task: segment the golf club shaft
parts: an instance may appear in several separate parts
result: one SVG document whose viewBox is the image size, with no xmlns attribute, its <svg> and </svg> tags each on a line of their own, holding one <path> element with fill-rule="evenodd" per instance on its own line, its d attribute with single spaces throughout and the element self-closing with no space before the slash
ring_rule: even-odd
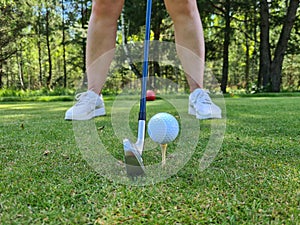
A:
<svg viewBox="0 0 300 225">
<path fill-rule="evenodd" d="M 146 27 L 144 45 L 144 59 L 143 64 L 142 83 L 142 89 L 141 94 L 140 105 L 139 120 L 146 120 L 146 94 L 147 88 L 148 68 L 149 49 L 150 39 L 150 34 L 151 18 L 152 4 L 152 0 L 147 0 L 146 15 Z"/>
<path fill-rule="evenodd" d="M 139 150 L 140 154 L 142 154 L 144 143 L 145 134 L 146 122 L 146 93 L 147 89 L 148 69 L 149 48 L 150 40 L 150 34 L 151 18 L 152 4 L 152 0 L 147 0 L 146 15 L 146 28 L 144 44 L 144 59 L 143 63 L 142 82 L 142 86 L 140 104 L 139 118 L 138 131 L 138 136 L 136 144 L 138 150 Z"/>
</svg>

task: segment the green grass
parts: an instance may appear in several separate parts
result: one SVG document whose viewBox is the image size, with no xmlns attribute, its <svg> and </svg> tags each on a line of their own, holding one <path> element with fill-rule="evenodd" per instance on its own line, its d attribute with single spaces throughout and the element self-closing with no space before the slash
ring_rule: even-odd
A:
<svg viewBox="0 0 300 225">
<path fill-rule="evenodd" d="M 223 145 L 219 153 L 209 168 L 202 172 L 199 171 L 199 158 L 209 136 L 209 126 L 212 121 L 202 121 L 200 140 L 195 154 L 185 167 L 164 182 L 144 187 L 130 186 L 115 183 L 97 174 L 82 157 L 82 155 L 75 142 L 72 123 L 63 120 L 65 110 L 72 105 L 72 102 L 10 102 L 0 103 L 0 224 L 300 224 L 300 97 L 271 97 L 255 98 L 226 98 L 227 116 L 227 129 Z M 118 149 L 119 144 L 114 139 L 110 123 L 110 111 L 113 103 L 112 99 L 106 99 L 108 116 L 96 119 L 96 127 L 104 127 L 102 133 L 113 146 L 112 155 L 122 160 L 122 149 Z M 174 109 L 164 105 L 162 99 L 149 104 L 149 114 L 169 110 L 174 113 Z M 159 160 L 159 151 L 153 153 L 144 161 Z M 136 115 L 131 121 L 134 132 L 136 128 Z"/>
</svg>

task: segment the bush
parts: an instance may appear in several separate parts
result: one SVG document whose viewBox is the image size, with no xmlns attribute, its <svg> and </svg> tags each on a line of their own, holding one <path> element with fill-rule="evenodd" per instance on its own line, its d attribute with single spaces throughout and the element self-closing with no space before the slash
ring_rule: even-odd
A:
<svg viewBox="0 0 300 225">
<path fill-rule="evenodd" d="M 46 96 L 72 96 L 75 94 L 75 90 L 62 88 L 58 88 L 51 90 L 44 88 L 43 88 L 39 90 L 22 90 L 4 89 L 0 90 L 0 97 L 20 97 L 22 98 L 27 97 Z"/>
</svg>

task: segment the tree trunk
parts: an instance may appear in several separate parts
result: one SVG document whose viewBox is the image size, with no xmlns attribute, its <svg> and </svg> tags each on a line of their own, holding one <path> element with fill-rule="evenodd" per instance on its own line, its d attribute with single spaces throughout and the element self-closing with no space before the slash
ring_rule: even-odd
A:
<svg viewBox="0 0 300 225">
<path fill-rule="evenodd" d="M 39 86 L 41 87 L 43 86 L 43 82 L 42 67 L 42 57 L 41 44 L 40 37 L 38 37 L 39 41 L 38 39 L 38 54 L 39 70 Z"/>
<path fill-rule="evenodd" d="M 2 79 L 4 74 L 3 69 L 3 63 L 4 62 L 0 61 L 0 89 L 4 88 L 3 87 L 3 80 Z"/>
<path fill-rule="evenodd" d="M 64 88 L 68 87 L 67 86 L 67 76 L 66 59 L 66 50 L 65 33 L 65 15 L 64 0 L 62 0 L 62 4 L 61 2 L 62 8 L 62 37 L 63 53 L 63 72 L 64 76 L 63 74 L 64 80 Z"/>
<path fill-rule="evenodd" d="M 46 39 L 48 55 L 48 61 L 49 67 L 47 81 L 46 80 L 47 88 L 50 89 L 51 89 L 52 73 L 52 63 L 51 54 L 50 39 L 50 35 L 49 18 L 50 13 L 49 9 L 47 9 L 46 16 Z"/>
<path fill-rule="evenodd" d="M 226 0 L 225 7 L 225 17 L 226 25 L 224 33 L 223 53 L 223 62 L 222 75 L 221 90 L 224 94 L 228 91 L 226 91 L 228 80 L 229 62 L 229 53 L 230 37 L 231 27 L 230 22 L 231 24 L 230 10 L 231 6 L 231 2 L 230 0 Z"/>
<path fill-rule="evenodd" d="M 258 52 L 259 54 L 259 42 L 257 32 L 258 34 L 259 26 L 259 21 L 257 18 L 256 10 L 257 10 L 256 6 L 256 2 L 254 0 L 253 3 L 253 7 L 254 9 L 252 21 L 253 27 L 252 25 L 252 30 L 254 42 L 254 51 L 251 60 L 253 63 L 252 69 L 253 79 L 254 81 L 254 74 L 259 74 L 256 69 L 256 65 L 260 64 L 259 63 Z M 256 83 L 256 86 L 259 87 L 261 86 L 261 80 L 263 79 L 259 79 L 259 77 L 256 78 L 258 78 Z M 251 87 L 251 91 L 255 91 L 255 88 Z M 260 80 L 260 82 L 258 85 L 258 80 Z"/>
<path fill-rule="evenodd" d="M 124 14 L 124 10 L 121 14 L 121 25 L 122 39 L 122 43 L 123 49 L 125 53 L 126 58 L 129 64 L 130 68 L 134 73 L 137 76 L 135 77 L 141 78 L 142 76 L 141 72 L 138 70 L 136 66 L 133 62 L 131 57 L 130 52 L 127 45 L 127 39 L 125 23 Z"/>
<path fill-rule="evenodd" d="M 249 84 L 250 78 L 249 80 L 250 72 L 250 45 L 249 43 L 250 41 L 248 36 L 245 32 L 246 52 L 246 60 L 245 64 L 246 62 L 245 71 L 245 87 L 248 92 L 249 90 Z M 248 22 L 249 19 L 247 15 L 245 15 L 245 21 L 244 19 L 245 23 L 244 21 L 245 25 L 245 29 L 247 33 L 249 29 Z"/>
<path fill-rule="evenodd" d="M 21 45 L 20 50 L 20 56 L 19 58 L 19 53 L 16 54 L 18 65 L 18 69 L 19 77 L 20 85 L 23 90 L 25 90 L 24 80 L 23 65 L 22 47 Z"/>
<path fill-rule="evenodd" d="M 83 59 L 82 63 L 83 81 L 82 85 L 84 86 L 87 85 L 87 81 L 86 66 L 86 37 L 82 37 L 82 43 L 81 47 L 82 49 L 82 55 Z M 81 4 L 81 25 L 82 29 L 85 29 L 85 26 L 87 22 L 87 7 L 85 1 L 82 1 Z"/>
<path fill-rule="evenodd" d="M 274 58 L 271 64 L 270 73 L 271 74 L 272 92 L 279 92 L 280 90 L 281 83 L 282 77 L 282 67 L 285 53 L 287 49 L 288 43 L 293 26 L 296 18 L 297 10 L 299 6 L 299 0 L 290 0 L 290 3 L 287 12 L 286 19 L 283 26 L 277 46 L 275 52 Z"/>
<path fill-rule="evenodd" d="M 269 9 L 268 0 L 261 0 L 260 5 L 260 14 L 261 18 L 260 29 L 260 62 L 258 80 L 257 85 L 260 90 L 261 86 L 265 89 L 266 91 L 270 84 L 270 75 L 271 57 L 269 39 L 269 32 L 270 28 L 269 21 Z"/>
<path fill-rule="evenodd" d="M 161 77 L 160 58 L 160 54 L 159 41 L 161 34 L 161 29 L 162 23 L 163 17 L 162 19 L 162 14 L 160 13 L 162 5 L 161 1 L 155 1 L 155 3 L 153 6 L 153 14 L 156 15 L 153 19 L 153 29 L 152 29 L 154 33 L 154 41 L 153 45 L 154 49 L 153 56 L 153 73 L 149 75 L 153 76 L 152 77 L 151 82 L 150 80 L 151 89 L 155 89 L 156 85 L 156 77 Z"/>
<path fill-rule="evenodd" d="M 41 40 L 41 9 L 39 9 L 38 19 L 37 24 L 38 22 L 37 26 L 38 40 L 37 39 L 38 55 L 39 72 L 39 87 L 41 88 L 43 86 L 43 82 L 42 67 L 42 57 Z"/>
</svg>

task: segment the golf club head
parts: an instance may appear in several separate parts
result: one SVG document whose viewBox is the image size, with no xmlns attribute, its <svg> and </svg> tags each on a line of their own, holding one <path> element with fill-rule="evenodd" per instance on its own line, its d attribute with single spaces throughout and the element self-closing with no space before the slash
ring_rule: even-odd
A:
<svg viewBox="0 0 300 225">
<path fill-rule="evenodd" d="M 125 157 L 125 162 L 127 174 L 127 176 L 134 179 L 135 178 L 139 176 L 144 176 L 145 174 L 145 170 L 143 162 L 141 155 L 138 150 L 136 146 L 129 141 L 128 139 L 124 139 L 123 142 Z"/>
</svg>

